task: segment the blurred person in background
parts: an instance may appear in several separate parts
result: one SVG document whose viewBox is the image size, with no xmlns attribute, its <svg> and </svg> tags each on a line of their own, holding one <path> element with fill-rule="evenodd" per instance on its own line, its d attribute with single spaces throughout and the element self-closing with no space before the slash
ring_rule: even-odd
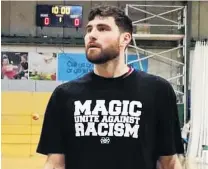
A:
<svg viewBox="0 0 208 169">
<path fill-rule="evenodd" d="M 26 79 L 28 79 L 28 66 L 27 55 L 25 54 L 21 56 L 20 55 L 21 60 L 19 66 L 20 67 L 19 71 L 15 76 L 14 78 L 17 79 L 23 79 L 21 80 Z"/>
<path fill-rule="evenodd" d="M 9 58 L 5 55 L 3 55 L 2 64 L 2 79 L 14 79 L 15 76 L 17 72 L 18 66 L 13 65 L 11 60 L 11 63 L 10 64 Z"/>
</svg>

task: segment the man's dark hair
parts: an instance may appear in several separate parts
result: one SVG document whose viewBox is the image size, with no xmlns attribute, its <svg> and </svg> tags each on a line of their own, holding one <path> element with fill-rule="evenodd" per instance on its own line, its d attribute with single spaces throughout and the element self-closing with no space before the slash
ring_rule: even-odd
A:
<svg viewBox="0 0 208 169">
<path fill-rule="evenodd" d="M 124 11 L 119 8 L 114 6 L 102 5 L 100 6 L 99 6 L 92 8 L 88 16 L 88 20 L 90 21 L 94 19 L 96 16 L 107 17 L 113 17 L 115 20 L 115 22 L 121 32 L 128 32 L 132 35 L 133 30 L 132 21 L 124 12 Z"/>
</svg>

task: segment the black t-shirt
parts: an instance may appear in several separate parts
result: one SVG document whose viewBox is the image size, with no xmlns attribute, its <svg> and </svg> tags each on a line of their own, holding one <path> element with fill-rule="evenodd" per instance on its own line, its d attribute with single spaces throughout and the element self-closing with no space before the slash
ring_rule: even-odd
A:
<svg viewBox="0 0 208 169">
<path fill-rule="evenodd" d="M 142 72 L 134 70 L 128 77 L 107 78 L 101 77 L 92 72 L 77 80 L 62 84 L 55 89 L 50 99 L 46 109 L 40 141 L 37 150 L 38 153 L 46 154 L 51 153 L 65 153 L 66 169 L 155 169 L 157 159 L 161 156 L 183 153 L 183 146 L 181 142 L 181 136 L 177 111 L 176 98 L 174 91 L 170 84 L 165 79 Z"/>
</svg>

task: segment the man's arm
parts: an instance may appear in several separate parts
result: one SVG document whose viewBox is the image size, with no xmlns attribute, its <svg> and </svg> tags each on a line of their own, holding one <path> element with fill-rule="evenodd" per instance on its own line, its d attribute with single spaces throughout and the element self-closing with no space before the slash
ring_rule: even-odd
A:
<svg viewBox="0 0 208 169">
<path fill-rule="evenodd" d="M 184 154 L 184 149 L 181 136 L 180 122 L 179 120 L 178 113 L 177 100 L 175 92 L 171 84 L 163 79 L 158 79 L 158 84 L 157 95 L 159 99 L 156 100 L 157 120 L 157 140 L 156 149 L 158 162 L 159 166 L 162 166 L 158 169 L 182 169 L 179 159 L 177 154 Z"/>
<path fill-rule="evenodd" d="M 160 156 L 159 160 L 158 160 L 160 168 L 159 166 L 159 169 L 182 169 L 182 166 L 177 155 L 173 155 L 171 156 Z"/>
<path fill-rule="evenodd" d="M 65 156 L 62 154 L 49 154 L 47 158 L 47 160 L 45 164 L 44 169 L 65 169 Z"/>
</svg>

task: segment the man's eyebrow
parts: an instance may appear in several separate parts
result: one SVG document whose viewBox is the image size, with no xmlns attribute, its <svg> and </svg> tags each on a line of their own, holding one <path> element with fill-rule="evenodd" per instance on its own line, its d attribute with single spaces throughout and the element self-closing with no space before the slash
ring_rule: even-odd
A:
<svg viewBox="0 0 208 169">
<path fill-rule="evenodd" d="M 110 25 L 106 24 L 99 24 L 96 26 L 105 26 L 110 27 Z"/>
<path fill-rule="evenodd" d="M 105 26 L 110 28 L 110 25 L 106 24 L 98 24 L 95 26 Z M 86 26 L 86 30 L 88 28 L 91 28 L 93 26 L 89 24 L 89 25 Z"/>
<path fill-rule="evenodd" d="M 92 27 L 92 25 L 87 25 L 85 28 L 87 29 L 88 28 Z"/>
</svg>

